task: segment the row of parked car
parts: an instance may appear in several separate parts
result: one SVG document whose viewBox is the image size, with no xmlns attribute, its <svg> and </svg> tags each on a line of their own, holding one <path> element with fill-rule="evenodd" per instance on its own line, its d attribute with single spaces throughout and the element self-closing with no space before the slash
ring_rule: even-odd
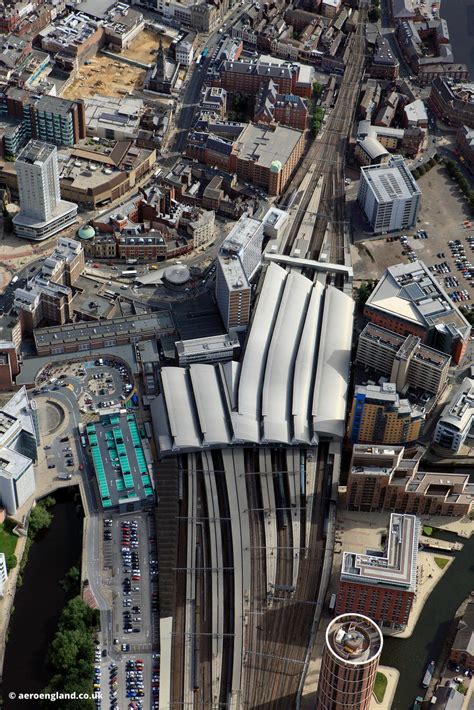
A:
<svg viewBox="0 0 474 710">
<path fill-rule="evenodd" d="M 134 703 L 135 708 L 142 708 L 141 699 L 145 696 L 144 681 L 144 661 L 140 659 L 133 660 L 129 659 L 126 664 L 125 676 L 126 686 L 126 695 L 127 699 L 131 699 Z"/>
</svg>

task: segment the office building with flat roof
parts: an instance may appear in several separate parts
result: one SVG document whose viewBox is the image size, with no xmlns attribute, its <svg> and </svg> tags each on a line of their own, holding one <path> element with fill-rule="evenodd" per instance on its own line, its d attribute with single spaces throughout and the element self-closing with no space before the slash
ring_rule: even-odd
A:
<svg viewBox="0 0 474 710">
<path fill-rule="evenodd" d="M 236 173 L 238 177 L 261 187 L 271 195 L 279 195 L 285 188 L 304 151 L 304 132 L 292 129 L 278 124 L 274 125 L 256 124 L 249 123 L 242 130 L 236 139 L 224 138 L 204 131 L 194 130 L 188 136 L 186 150 L 187 156 L 231 173 Z"/>
<path fill-rule="evenodd" d="M 50 144 L 36 140 L 31 140 L 20 153 L 16 162 L 16 168 L 21 211 L 13 219 L 15 232 L 19 237 L 35 240 L 43 240 L 72 225 L 76 221 L 77 205 L 61 199 L 57 153 L 56 147 Z"/>
<path fill-rule="evenodd" d="M 425 418 L 424 411 L 417 409 L 406 399 L 399 396 L 393 383 L 385 383 L 381 385 L 360 385 L 356 386 L 349 418 L 347 435 L 353 443 L 402 444 L 414 443 L 420 437 Z"/>
<path fill-rule="evenodd" d="M 451 357 L 446 354 L 423 345 L 419 337 L 412 335 L 405 336 L 399 335 L 372 323 L 368 323 L 358 338 L 356 359 L 356 363 L 386 376 L 395 384 L 398 392 L 402 392 L 408 387 L 437 395 L 443 390 L 447 382 Z"/>
<path fill-rule="evenodd" d="M 437 423 L 433 438 L 435 443 L 442 448 L 448 449 L 454 453 L 458 453 L 464 443 L 469 435 L 474 424 L 474 380 L 466 377 L 455 391 L 451 399 L 444 409 Z"/>
<path fill-rule="evenodd" d="M 421 191 L 401 156 L 392 156 L 385 165 L 366 165 L 361 167 L 358 202 L 368 221 L 373 234 L 381 234 L 409 229 L 415 226 L 420 203 Z"/>
<path fill-rule="evenodd" d="M 400 629 L 406 626 L 416 593 L 418 540 L 420 532 L 420 523 L 415 516 L 395 513 L 391 513 L 390 520 L 384 551 L 381 553 L 369 550 L 365 555 L 355 552 L 344 552 L 335 609 L 338 614 L 355 612 L 366 615 L 375 621 L 379 626 Z"/>
<path fill-rule="evenodd" d="M 176 341 L 175 345 L 180 367 L 196 362 L 210 363 L 215 362 L 224 362 L 233 359 L 234 355 L 240 350 L 240 344 L 238 338 L 228 334 L 211 336 L 196 339 Z"/>
<path fill-rule="evenodd" d="M 422 261 L 406 264 L 398 264 L 388 267 L 375 288 L 368 298 L 364 308 L 364 315 L 373 323 L 396 333 L 407 336 L 411 334 L 419 337 L 423 343 L 452 357 L 453 362 L 457 364 L 462 358 L 468 344 L 471 328 L 469 323 Z"/>
<path fill-rule="evenodd" d="M 363 511 L 368 512 L 386 510 L 418 515 L 442 515 L 458 517 L 469 515 L 474 508 L 474 483 L 470 483 L 469 474 L 419 471 L 420 456 L 406 457 L 404 446 L 365 444 L 354 445 L 347 483 L 347 506 L 349 510 Z"/>
<path fill-rule="evenodd" d="M 369 710 L 378 666 L 383 646 L 383 638 L 379 627 L 369 617 L 354 613 L 338 615 L 327 627 L 321 665 L 316 701 L 316 710 L 347 710 L 351 708 L 359 710 Z"/>
</svg>

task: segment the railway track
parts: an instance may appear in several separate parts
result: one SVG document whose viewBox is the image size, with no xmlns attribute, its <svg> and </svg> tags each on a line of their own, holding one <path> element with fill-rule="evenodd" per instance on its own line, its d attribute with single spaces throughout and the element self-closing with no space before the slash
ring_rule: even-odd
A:
<svg viewBox="0 0 474 710">
<path fill-rule="evenodd" d="M 183 707 L 184 697 L 184 671 L 185 643 L 186 587 L 186 573 L 177 574 L 176 594 L 173 631 L 172 655 L 171 664 L 171 705 L 178 708 Z M 178 568 L 187 568 L 187 522 L 188 500 L 188 472 L 185 467 L 182 471 L 182 487 L 181 498 L 178 511 L 179 518 L 178 529 L 178 549 L 177 564 Z"/>
<path fill-rule="evenodd" d="M 277 552 L 282 558 L 279 568 L 279 582 L 275 587 L 272 599 L 267 601 L 264 594 L 264 582 L 262 557 L 259 548 L 262 543 L 262 527 L 255 512 L 251 517 L 251 543 L 254 550 L 252 556 L 252 606 L 248 626 L 258 630 L 247 635 L 246 654 L 246 673 L 242 706 L 247 709 L 284 710 L 295 707 L 296 697 L 304 662 L 319 585 L 324 550 L 323 527 L 323 493 L 328 447 L 323 444 L 318 448 L 318 461 L 312 510 L 307 512 L 313 519 L 307 554 L 301 554 L 296 588 L 292 592 L 284 582 L 291 579 L 291 557 L 287 557 L 285 553 L 289 537 L 284 531 L 279 537 L 279 544 L 283 548 Z M 248 475 L 249 506 L 260 507 L 258 497 L 255 492 L 260 482 L 258 475 Z M 292 526 L 288 525 L 281 530 L 290 530 Z"/>
<path fill-rule="evenodd" d="M 365 60 L 365 24 L 367 9 L 362 3 L 360 7 L 360 20 L 351 40 L 351 62 L 346 68 L 340 87 L 335 106 L 330 115 L 321 137 L 313 142 L 295 176 L 292 186 L 299 185 L 308 171 L 312 170 L 312 177 L 307 189 L 302 197 L 283 252 L 289 256 L 314 191 L 321 176 L 325 177 L 317 217 L 307 258 L 318 259 L 329 222 L 332 226 L 333 236 L 331 244 L 331 261 L 343 264 L 344 256 L 345 207 L 344 172 L 345 155 L 363 75 Z"/>
</svg>

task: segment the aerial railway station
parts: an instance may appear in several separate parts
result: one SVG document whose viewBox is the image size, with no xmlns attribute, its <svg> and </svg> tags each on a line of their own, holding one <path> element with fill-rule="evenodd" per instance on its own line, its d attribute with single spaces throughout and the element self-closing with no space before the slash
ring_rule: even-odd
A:
<svg viewBox="0 0 474 710">
<path fill-rule="evenodd" d="M 330 514 L 332 476 L 338 477 L 339 451 L 344 432 L 353 320 L 353 299 L 322 279 L 313 280 L 294 269 L 267 262 L 259 287 L 253 318 L 239 360 L 214 364 L 192 363 L 188 366 L 161 368 L 161 394 L 151 402 L 152 421 L 161 459 L 174 457 L 182 491 L 179 520 L 180 536 L 179 561 L 176 568 L 176 585 L 186 591 L 173 619 L 170 697 L 174 703 L 194 704 L 212 697 L 217 707 L 256 707 L 262 683 L 269 683 L 282 698 L 289 686 L 296 693 L 303 662 L 301 639 L 307 637 L 317 605 L 314 597 L 320 585 L 325 551 L 325 524 Z"/>
</svg>

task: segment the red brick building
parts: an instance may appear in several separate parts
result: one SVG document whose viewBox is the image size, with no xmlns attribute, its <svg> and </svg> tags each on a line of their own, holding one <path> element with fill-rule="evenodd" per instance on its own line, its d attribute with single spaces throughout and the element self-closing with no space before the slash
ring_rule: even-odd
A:
<svg viewBox="0 0 474 710">
<path fill-rule="evenodd" d="M 257 94 L 261 87 L 270 79 L 276 84 L 279 94 L 292 94 L 305 98 L 311 97 L 313 79 L 311 69 L 298 64 L 268 63 L 260 60 L 256 62 L 246 61 L 226 61 L 222 63 L 220 70 L 220 77 L 214 84 L 220 86 L 230 93 Z"/>
<path fill-rule="evenodd" d="M 404 628 L 408 621 L 416 590 L 418 540 L 420 524 L 415 516 L 392 513 L 383 554 L 344 552 L 340 581 L 337 594 L 335 610 L 337 614 L 350 613 L 357 613 L 366 615 L 382 627 Z"/>
<path fill-rule="evenodd" d="M 450 660 L 457 664 L 462 666 L 466 669 L 474 671 L 474 601 L 471 600 L 468 604 L 463 616 L 458 625 L 458 629 L 452 647 L 450 654 Z"/>
<path fill-rule="evenodd" d="M 306 129 L 308 114 L 307 104 L 302 98 L 293 94 L 284 94 L 278 93 L 277 86 L 273 80 L 268 80 L 261 87 L 257 95 L 254 116 L 255 123 L 279 123 L 302 131 Z"/>
<path fill-rule="evenodd" d="M 422 261 L 417 261 L 410 264 L 399 264 L 388 267 L 374 290 L 370 295 L 364 308 L 364 314 L 372 323 L 405 336 L 411 334 L 420 338 L 423 343 L 451 355 L 455 364 L 459 363 L 465 353 L 469 340 L 471 328 L 467 320 L 453 303 Z"/>
<path fill-rule="evenodd" d="M 249 123 L 234 142 L 208 133 L 194 132 L 189 135 L 185 154 L 206 164 L 216 166 L 247 181 L 262 187 L 271 195 L 279 195 L 284 189 L 303 154 L 304 148 L 304 133 L 279 125 L 262 126 Z"/>
</svg>

